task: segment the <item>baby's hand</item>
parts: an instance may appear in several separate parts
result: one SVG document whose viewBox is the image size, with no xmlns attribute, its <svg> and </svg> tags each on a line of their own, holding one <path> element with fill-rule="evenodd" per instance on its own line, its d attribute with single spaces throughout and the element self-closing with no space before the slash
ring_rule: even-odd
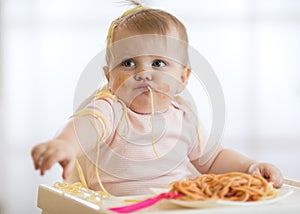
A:
<svg viewBox="0 0 300 214">
<path fill-rule="evenodd" d="M 66 179 L 69 174 L 74 167 L 76 159 L 76 150 L 72 147 L 70 143 L 60 140 L 55 139 L 55 140 L 50 141 L 36 145 L 32 150 L 31 153 L 34 163 L 35 168 L 36 170 L 40 170 L 40 174 L 43 175 L 45 174 L 45 171 L 50 169 L 54 163 L 58 162 L 62 167 L 63 169 L 63 178 Z"/>
<path fill-rule="evenodd" d="M 255 174 L 263 176 L 268 182 L 272 182 L 274 187 L 276 188 L 280 188 L 282 186 L 283 182 L 283 178 L 281 173 L 279 169 L 273 165 L 268 163 L 255 163 L 249 166 L 248 173 L 251 174 Z"/>
</svg>

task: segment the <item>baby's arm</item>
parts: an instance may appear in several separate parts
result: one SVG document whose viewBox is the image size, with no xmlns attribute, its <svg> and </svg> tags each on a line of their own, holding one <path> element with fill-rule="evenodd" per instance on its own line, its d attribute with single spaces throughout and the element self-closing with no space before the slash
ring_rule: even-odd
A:
<svg viewBox="0 0 300 214">
<path fill-rule="evenodd" d="M 96 135 L 90 124 L 87 119 L 80 118 L 82 119 L 71 118 L 68 122 L 64 127 L 53 139 L 37 145 L 32 149 L 31 153 L 34 164 L 36 170 L 40 170 L 41 175 L 44 175 L 46 170 L 48 170 L 57 162 L 62 166 L 63 170 L 62 178 L 66 179 L 67 177 L 73 169 L 75 165 L 76 158 L 83 154 L 80 143 L 91 141 L 96 142 Z M 86 129 L 89 129 L 89 133 L 87 133 Z"/>
<path fill-rule="evenodd" d="M 242 172 L 252 174 L 258 174 L 266 178 L 270 182 L 274 182 L 274 187 L 279 188 L 282 186 L 283 180 L 281 173 L 279 169 L 273 165 L 268 163 L 259 163 L 235 151 L 227 149 L 219 148 L 219 150 L 215 153 L 214 157 L 210 159 L 207 163 L 203 165 L 199 165 L 199 158 L 191 163 L 202 173 L 215 173 L 217 174 L 229 172 Z"/>
</svg>

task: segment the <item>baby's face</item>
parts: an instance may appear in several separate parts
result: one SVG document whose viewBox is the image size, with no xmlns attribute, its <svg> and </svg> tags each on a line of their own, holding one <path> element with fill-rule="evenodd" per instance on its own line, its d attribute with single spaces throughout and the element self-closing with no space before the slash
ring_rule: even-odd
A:
<svg viewBox="0 0 300 214">
<path fill-rule="evenodd" d="M 108 70 L 109 87 L 112 93 L 116 95 L 130 108 L 134 111 L 140 113 L 151 113 L 151 107 L 152 103 L 150 91 L 151 89 L 153 93 L 153 99 L 155 111 L 165 111 L 169 106 L 171 101 L 174 97 L 184 86 L 189 75 L 189 70 L 177 60 L 172 59 L 169 54 L 163 55 L 161 47 L 158 55 L 149 55 L 149 53 L 144 55 L 140 53 L 134 54 L 128 54 L 128 48 L 125 48 L 124 55 L 124 59 L 116 57 L 111 61 L 110 65 L 111 69 Z M 122 39 L 122 36 L 126 38 L 131 35 L 127 32 L 122 31 L 117 33 L 118 39 Z M 141 41 L 150 44 L 153 49 L 153 41 L 147 41 L 150 37 L 146 37 Z M 125 57 L 127 56 L 132 56 L 129 58 Z M 154 53 L 151 50 L 150 53 Z"/>
</svg>

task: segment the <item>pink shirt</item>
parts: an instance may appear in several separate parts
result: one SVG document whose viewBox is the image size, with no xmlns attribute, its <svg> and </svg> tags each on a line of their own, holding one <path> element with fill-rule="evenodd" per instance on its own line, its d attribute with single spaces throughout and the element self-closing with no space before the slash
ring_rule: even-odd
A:
<svg viewBox="0 0 300 214">
<path fill-rule="evenodd" d="M 108 139 L 100 144 L 99 172 L 101 181 L 104 186 L 109 193 L 119 196 L 124 195 L 130 195 L 145 194 L 149 193 L 149 188 L 154 187 L 161 187 L 168 184 L 173 181 L 187 178 L 193 176 L 190 167 L 190 161 L 201 158 L 202 151 L 200 151 L 197 135 L 196 119 L 190 111 L 177 103 L 172 103 L 167 110 L 163 112 L 155 113 L 154 120 L 154 148 L 152 142 L 152 114 L 139 114 L 127 108 L 128 124 L 125 118 L 122 120 L 123 109 L 120 103 L 112 99 L 102 99 L 91 102 L 86 108 L 91 109 L 102 115 L 105 119 L 108 129 Z M 85 145 L 81 145 L 86 155 L 79 158 L 80 165 L 82 166 L 85 178 L 90 189 L 100 190 L 98 182 L 96 178 L 95 169 L 96 154 L 97 143 L 91 142 Z M 77 173 L 75 169 L 73 173 L 68 180 L 72 182 L 78 181 Z M 102 130 L 104 126 L 102 120 L 97 120 L 98 127 Z M 159 153 L 157 158 L 154 149 Z"/>
</svg>

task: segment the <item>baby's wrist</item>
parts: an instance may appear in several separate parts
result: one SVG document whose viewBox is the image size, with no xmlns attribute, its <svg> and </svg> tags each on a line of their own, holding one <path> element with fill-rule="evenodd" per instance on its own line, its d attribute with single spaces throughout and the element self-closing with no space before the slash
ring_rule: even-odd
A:
<svg viewBox="0 0 300 214">
<path fill-rule="evenodd" d="M 260 163 L 258 162 L 251 162 L 248 166 L 246 172 L 251 174 L 251 172 L 253 172 L 255 167 L 258 166 L 256 165 Z"/>
</svg>

